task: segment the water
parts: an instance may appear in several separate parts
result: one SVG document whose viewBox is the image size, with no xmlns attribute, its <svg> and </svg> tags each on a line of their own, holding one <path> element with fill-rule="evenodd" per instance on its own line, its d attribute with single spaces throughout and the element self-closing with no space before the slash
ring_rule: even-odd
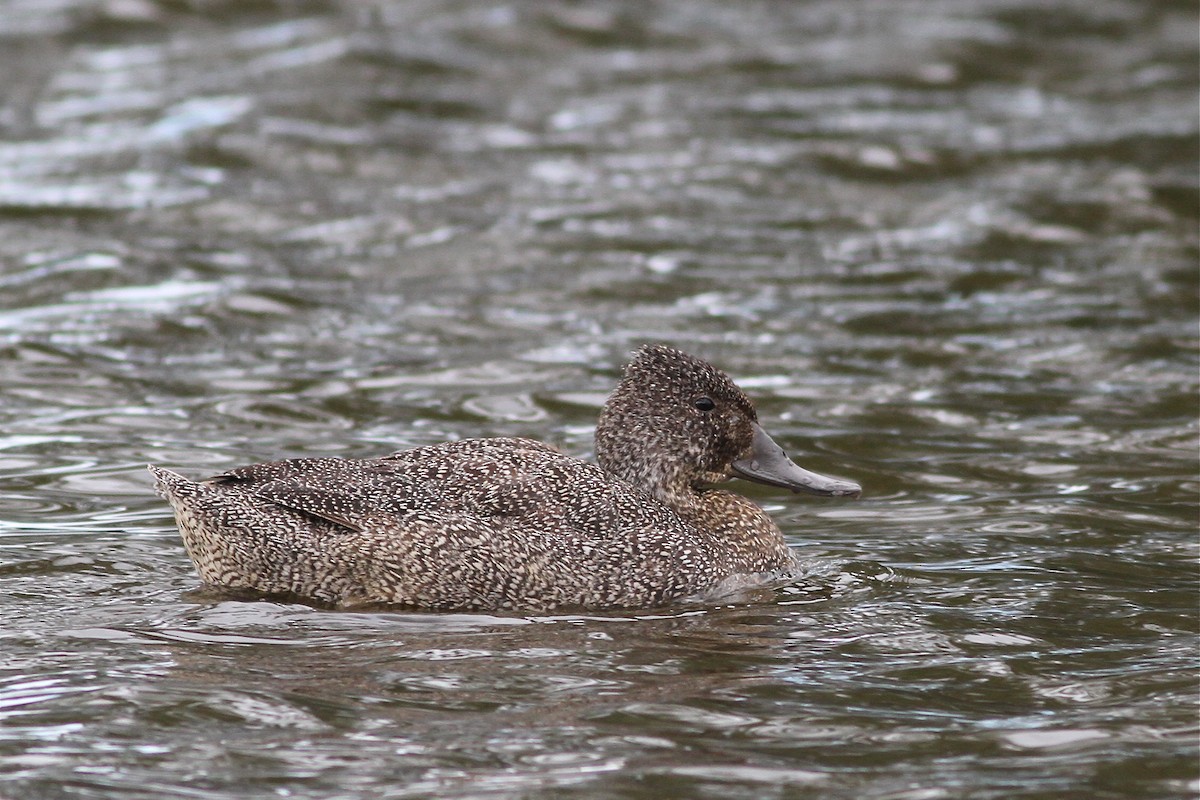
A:
<svg viewBox="0 0 1200 800">
<path fill-rule="evenodd" d="M 0 798 L 31 798 L 1183 798 L 1200 794 L 1198 715 L 1197 19 L 1194 4 L 1158 2 L 752 3 L 184 3 L 9 0 L 0 12 L 0 568 Z M 308 454 L 364 456 L 454 437 L 521 434 L 588 455 L 593 420 L 629 349 L 646 340 L 670 342 L 720 363 L 756 396 L 765 425 L 806 466 L 862 482 L 862 501 L 817 500 L 741 486 L 776 516 L 806 565 L 803 580 L 716 606 L 556 617 L 346 613 L 226 597 L 201 589 L 143 465 L 151 461 L 199 475 L 260 459 Z"/>
</svg>

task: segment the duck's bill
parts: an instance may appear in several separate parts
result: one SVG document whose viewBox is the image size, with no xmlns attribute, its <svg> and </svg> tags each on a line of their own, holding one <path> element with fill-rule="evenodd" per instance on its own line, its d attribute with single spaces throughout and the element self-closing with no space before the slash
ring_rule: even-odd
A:
<svg viewBox="0 0 1200 800">
<path fill-rule="evenodd" d="M 745 458 L 733 462 L 732 469 L 735 476 L 755 482 L 787 489 L 794 491 L 826 496 L 844 496 L 857 497 L 861 495 L 861 487 L 855 482 L 821 475 L 804 469 L 795 464 L 759 425 L 754 424 L 754 435 L 750 454 Z"/>
</svg>

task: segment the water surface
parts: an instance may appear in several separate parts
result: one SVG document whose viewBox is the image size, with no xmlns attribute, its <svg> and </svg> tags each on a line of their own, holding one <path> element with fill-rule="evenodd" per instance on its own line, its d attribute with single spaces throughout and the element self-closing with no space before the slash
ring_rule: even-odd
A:
<svg viewBox="0 0 1200 800">
<path fill-rule="evenodd" d="M 1198 794 L 1198 141 L 1196 8 L 1175 2 L 737 3 L 173 2 L 64 0 L 0 5 L 0 519 L 0 798 L 995 798 L 1191 798 Z M 862 501 L 809 499 L 741 485 L 777 518 L 806 567 L 796 584 L 707 607 L 547 617 L 348 613 L 222 596 L 201 589 L 143 464 L 155 462 L 198 476 L 250 461 L 308 454 L 362 456 L 463 436 L 525 434 L 588 457 L 593 421 L 629 350 L 646 340 L 669 342 L 721 364 L 757 398 L 764 425 L 804 465 L 863 483 Z"/>
</svg>

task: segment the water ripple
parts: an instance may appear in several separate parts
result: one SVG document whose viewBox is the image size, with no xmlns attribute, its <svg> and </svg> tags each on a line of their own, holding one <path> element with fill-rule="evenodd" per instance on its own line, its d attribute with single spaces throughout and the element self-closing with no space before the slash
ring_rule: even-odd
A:
<svg viewBox="0 0 1200 800">
<path fill-rule="evenodd" d="M 1176 3 L 1045 4 L 964 0 L 953 9 L 915 4 L 663 4 L 644 14 L 618 5 L 397 3 L 203 4 L 21 0 L 0 14 L 5 91 L 0 108 L 0 392 L 0 762 L 8 795 L 158 798 L 516 796 L 933 798 L 1014 796 L 1169 798 L 1195 796 L 1196 229 L 1195 10 Z M 254 460 L 301 455 L 369 455 L 454 437 L 528 434 L 587 456 L 597 414 L 629 350 L 647 340 L 676 344 L 725 365 L 756 398 L 761 422 L 802 463 L 863 482 L 865 497 L 851 504 L 731 483 L 777 519 L 801 561 L 796 574 L 654 613 L 463 615 L 337 611 L 203 589 L 143 465 L 166 462 L 197 476 Z"/>
</svg>

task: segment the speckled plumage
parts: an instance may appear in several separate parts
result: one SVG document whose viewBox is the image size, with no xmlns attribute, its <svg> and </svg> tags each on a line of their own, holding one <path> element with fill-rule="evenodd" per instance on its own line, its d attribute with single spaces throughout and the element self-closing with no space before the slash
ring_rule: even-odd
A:
<svg viewBox="0 0 1200 800">
<path fill-rule="evenodd" d="M 205 583 L 342 605 L 389 604 L 428 609 L 521 609 L 646 607 L 695 595 L 735 575 L 787 569 L 794 563 L 778 527 L 750 500 L 709 486 L 729 478 L 735 461 L 747 457 L 758 427 L 752 403 L 725 374 L 703 361 L 668 347 L 646 346 L 638 352 L 603 410 L 596 432 L 597 466 L 574 459 L 547 445 L 521 438 L 472 439 L 417 448 L 376 459 L 302 458 L 245 466 L 196 483 L 154 466 L 158 492 L 171 503 L 188 552 Z M 835 481 L 841 489 L 821 493 L 853 494 L 856 486 Z M 713 409 L 697 409 L 697 398 L 711 399 Z"/>
</svg>

